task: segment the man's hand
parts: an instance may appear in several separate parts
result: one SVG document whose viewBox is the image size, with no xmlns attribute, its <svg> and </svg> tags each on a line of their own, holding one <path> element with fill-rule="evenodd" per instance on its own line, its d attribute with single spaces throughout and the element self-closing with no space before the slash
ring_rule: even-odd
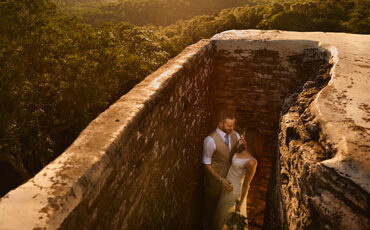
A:
<svg viewBox="0 0 370 230">
<path fill-rule="evenodd" d="M 223 187 L 228 191 L 232 191 L 233 189 L 231 182 L 226 179 L 223 179 L 222 184 Z"/>
<path fill-rule="evenodd" d="M 244 145 L 245 149 L 247 147 L 247 143 L 243 134 L 242 136 L 241 134 L 240 143 Z"/>
<path fill-rule="evenodd" d="M 206 171 L 207 170 L 216 180 L 220 181 L 220 179 L 223 178 L 218 175 L 218 174 L 213 168 L 211 164 L 205 164 Z M 222 185 L 226 190 L 230 191 L 234 190 L 233 189 L 231 182 L 227 180 L 224 177 L 222 180 Z"/>
</svg>

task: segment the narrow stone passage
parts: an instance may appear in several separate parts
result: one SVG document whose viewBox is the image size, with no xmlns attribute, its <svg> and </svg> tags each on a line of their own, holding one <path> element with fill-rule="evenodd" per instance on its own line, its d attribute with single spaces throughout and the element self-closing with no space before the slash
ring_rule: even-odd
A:
<svg viewBox="0 0 370 230">
<path fill-rule="evenodd" d="M 368 154 L 370 137 L 367 133 L 370 127 L 366 109 L 370 107 L 368 72 L 370 60 L 366 56 L 370 51 L 369 36 L 363 35 L 312 32 L 308 33 L 277 31 L 243 30 L 221 33 L 190 46 L 146 78 L 97 117 L 61 155 L 28 181 L 0 199 L 0 229 L 21 229 L 27 226 L 32 229 L 200 229 L 202 202 L 202 162 L 203 140 L 216 126 L 215 118 L 218 108 L 229 107 L 237 113 L 237 131 L 245 128 L 257 130 L 264 138 L 263 153 L 259 160 L 259 167 L 248 194 L 248 216 L 252 222 L 250 229 L 331 229 L 368 226 L 370 179 Z M 317 87 L 329 74 L 331 82 L 322 89 Z M 329 65 L 333 59 L 336 66 Z"/>
<path fill-rule="evenodd" d="M 251 128 L 259 131 L 264 136 L 264 146 L 263 153 L 259 160 L 259 168 L 252 182 L 248 197 L 248 216 L 252 222 L 250 229 L 262 229 L 263 225 L 267 194 L 274 154 L 276 152 L 280 113 L 286 97 L 292 93 L 301 90 L 305 82 L 315 77 L 322 66 L 326 65 L 329 61 L 330 55 L 328 51 L 318 46 L 317 42 L 307 41 L 272 41 L 266 42 L 237 40 L 233 41 L 223 40 L 217 42 L 214 57 L 214 68 L 212 75 L 213 108 L 215 113 L 218 108 L 227 106 L 235 111 L 237 115 L 237 128 Z"/>
</svg>

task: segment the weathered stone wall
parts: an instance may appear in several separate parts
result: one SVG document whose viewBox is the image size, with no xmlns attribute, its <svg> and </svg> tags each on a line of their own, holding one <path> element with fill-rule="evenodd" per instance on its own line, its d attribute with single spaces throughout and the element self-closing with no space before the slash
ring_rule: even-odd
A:
<svg viewBox="0 0 370 230">
<path fill-rule="evenodd" d="M 136 123 L 131 122 L 130 132 L 112 151 L 109 167 L 112 171 L 100 193 L 90 205 L 87 201 L 82 202 L 62 224 L 62 228 L 72 229 L 81 224 L 92 229 L 159 229 L 171 229 L 175 225 L 179 225 L 184 229 L 193 229 L 199 226 L 199 219 L 201 207 L 201 164 L 199 154 L 202 148 L 203 141 L 199 136 L 205 136 L 210 113 L 208 108 L 209 92 L 208 88 L 209 74 L 212 70 L 212 47 L 209 42 L 205 41 L 190 47 L 178 57 L 165 66 L 136 87 L 128 96 L 136 98 L 143 97 L 144 90 L 149 85 L 154 83 L 154 87 L 159 86 L 160 77 L 168 78 L 162 89 L 156 89 L 153 100 L 142 105 L 141 115 L 135 117 Z M 127 101 L 124 95 L 117 103 Z M 136 107 L 140 105 L 136 102 L 128 104 Z M 91 218 L 92 214 L 96 214 L 96 218 Z M 82 217 L 81 214 L 86 212 L 86 216 Z M 180 65 L 175 67 L 175 63 Z"/>
<path fill-rule="evenodd" d="M 248 216 L 252 221 L 251 229 L 297 229 L 369 229 L 370 172 L 369 145 L 370 116 L 369 71 L 370 35 L 361 35 L 313 32 L 309 33 L 274 31 L 248 30 L 244 31 L 227 31 L 188 47 L 180 54 L 149 76 L 100 115 L 87 127 L 67 150 L 30 180 L 0 199 L 0 229 L 198 229 L 200 222 L 202 197 L 201 190 L 202 178 L 201 161 L 203 139 L 216 127 L 214 114 L 216 108 L 228 106 L 237 112 L 237 128 L 255 128 L 264 135 L 264 151 L 259 160 L 259 167 L 248 194 Z"/>
<path fill-rule="evenodd" d="M 73 144 L 59 157 L 45 168 L 27 183 L 8 193 L 0 202 L 0 229 L 39 229 L 77 229 L 173 229 L 175 225 L 182 229 L 193 229 L 199 226 L 201 203 L 201 156 L 203 137 L 208 134 L 210 110 L 208 106 L 209 95 L 208 84 L 212 67 L 212 46 L 209 41 L 205 40 L 187 48 L 180 54 L 147 78 L 105 111 L 85 129 Z M 21 219 L 18 213 L 19 209 L 26 214 Z"/>
<path fill-rule="evenodd" d="M 237 129 L 249 128 L 258 130 L 264 136 L 264 151 L 259 160 L 259 168 L 253 181 L 248 196 L 248 216 L 252 222 L 250 229 L 262 228 L 270 173 L 276 142 L 276 137 L 280 113 L 285 98 L 289 92 L 296 91 L 310 78 L 316 74 L 320 66 L 328 62 L 329 56 L 325 49 L 319 47 L 317 42 L 309 41 L 273 41 L 225 40 L 215 42 L 216 50 L 214 57 L 214 70 L 212 74 L 214 97 L 214 108 L 226 105 L 237 112 Z"/>
<path fill-rule="evenodd" d="M 266 44 L 267 50 L 271 49 L 274 43 L 293 41 L 289 47 L 279 46 L 279 53 L 283 53 L 294 45 L 296 51 L 302 48 L 296 46 L 312 42 L 311 48 L 325 49 L 331 56 L 324 58 L 327 62 L 313 58 L 316 52 L 304 52 L 300 55 L 293 55 L 297 58 L 303 54 L 303 59 L 298 64 L 296 77 L 302 77 L 303 82 L 295 82 L 296 87 L 282 97 L 288 96 L 284 101 L 279 122 L 278 148 L 271 148 L 275 153 L 273 164 L 273 176 L 271 177 L 264 220 L 264 229 L 370 229 L 369 203 L 370 199 L 370 134 L 370 94 L 368 90 L 370 86 L 369 78 L 370 74 L 370 36 L 339 33 L 309 33 L 248 30 L 250 31 L 230 31 L 214 36 L 225 44 L 230 44 L 231 49 L 237 51 L 237 43 L 248 42 L 258 44 Z M 263 126 L 258 119 L 248 125 L 255 123 L 257 128 Z M 240 96 L 227 95 L 228 97 L 240 100 Z M 262 66 L 256 71 L 264 71 L 267 66 Z M 256 194 L 260 194 L 258 186 L 254 186 Z M 275 98 L 274 94 L 270 91 L 270 97 Z M 264 113 L 257 113 L 262 119 Z M 276 72 L 271 76 L 279 76 Z M 234 88 L 238 88 L 239 84 L 235 84 Z M 257 104 L 250 108 L 258 108 Z M 250 194 L 248 201 L 253 198 Z M 257 175 L 254 180 L 259 180 Z M 254 209 L 250 208 L 249 214 Z M 269 115 L 274 116 L 272 111 Z"/>
<path fill-rule="evenodd" d="M 282 197 L 286 215 L 289 223 L 285 225 L 292 229 L 370 229 L 370 222 L 369 193 L 352 181 L 344 178 L 333 170 L 322 163 L 326 160 L 331 159 L 336 155 L 337 150 L 322 131 L 319 121 L 309 108 L 321 89 L 326 86 L 331 76 L 330 72 L 332 65 L 337 63 L 333 63 L 322 67 L 315 77 L 306 82 L 300 91 L 289 96 L 286 100 L 282 111 L 278 139 L 280 159 L 279 166 L 281 180 L 279 186 L 281 186 L 280 196 Z"/>
</svg>

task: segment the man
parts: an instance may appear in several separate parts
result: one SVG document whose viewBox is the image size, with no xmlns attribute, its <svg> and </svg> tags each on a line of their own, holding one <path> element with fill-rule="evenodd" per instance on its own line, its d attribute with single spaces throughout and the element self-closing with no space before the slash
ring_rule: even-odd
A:
<svg viewBox="0 0 370 230">
<path fill-rule="evenodd" d="M 203 217 L 203 229 L 212 229 L 212 225 L 214 213 L 222 187 L 223 188 L 232 191 L 232 184 L 227 180 L 225 178 L 230 167 L 233 153 L 238 146 L 239 148 L 238 142 L 244 143 L 245 139 L 240 137 L 240 135 L 234 130 L 235 120 L 234 112 L 225 110 L 220 112 L 218 115 L 218 124 L 216 129 L 208 136 L 204 139 L 204 148 L 202 161 L 205 167 L 204 192 Z"/>
</svg>

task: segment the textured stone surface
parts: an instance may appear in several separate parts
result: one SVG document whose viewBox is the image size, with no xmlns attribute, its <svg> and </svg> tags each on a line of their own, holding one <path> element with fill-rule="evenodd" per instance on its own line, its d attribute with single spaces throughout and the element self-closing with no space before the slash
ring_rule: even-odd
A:
<svg viewBox="0 0 370 230">
<path fill-rule="evenodd" d="M 276 187 L 277 195 L 275 199 L 282 197 L 283 204 L 277 203 L 270 208 L 270 212 L 276 212 L 276 218 L 282 214 L 286 214 L 289 229 L 303 228 L 322 229 L 369 229 L 369 181 L 370 172 L 369 145 L 370 141 L 369 130 L 369 114 L 367 110 L 370 101 L 369 86 L 369 54 L 370 40 L 368 35 L 361 35 L 330 33 L 305 33 L 270 31 L 232 31 L 218 36 L 226 40 L 233 40 L 237 37 L 243 38 L 248 33 L 248 40 L 261 41 L 305 40 L 316 42 L 318 46 L 327 49 L 331 55 L 331 61 L 334 65 L 330 72 L 331 79 L 327 86 L 319 92 L 311 87 L 325 82 L 325 74 L 318 72 L 318 76 L 305 84 L 301 89 L 308 89 L 296 99 L 295 97 L 287 98 L 287 106 L 283 109 L 287 110 L 295 104 L 299 105 L 294 112 L 290 112 L 282 118 L 279 144 L 281 167 L 276 168 L 279 172 L 276 177 L 281 173 L 282 193 Z M 280 229 L 284 227 L 284 223 L 266 227 Z M 271 218 L 264 222 L 273 222 L 275 218 Z"/>
<path fill-rule="evenodd" d="M 238 119 L 237 128 L 254 128 L 260 131 L 265 138 L 264 150 L 248 196 L 248 215 L 254 225 L 249 229 L 283 229 L 366 229 L 369 225 L 370 160 L 369 155 L 370 131 L 369 60 L 370 35 L 313 32 L 309 33 L 274 31 L 249 30 L 245 31 L 227 31 L 188 47 L 180 54 L 149 76 L 100 115 L 87 127 L 67 150 L 30 180 L 0 199 L 0 229 L 77 229 L 140 229 L 194 229 L 199 228 L 202 178 L 201 161 L 203 138 L 215 128 L 215 108 L 229 106 L 237 112 Z"/>
<path fill-rule="evenodd" d="M 209 74 L 212 70 L 212 46 L 209 41 L 201 41 L 187 48 L 179 55 L 152 74 L 112 105 L 88 126 L 65 152 L 41 171 L 27 183 L 8 193 L 0 202 L 0 229 L 55 229 L 59 227 L 65 229 L 172 229 L 176 224 L 185 229 L 192 229 L 199 225 L 201 190 L 201 170 L 200 153 L 203 142 L 201 136 L 205 136 L 210 113 L 207 107 Z"/>
<path fill-rule="evenodd" d="M 229 33 L 215 35 L 216 52 L 214 58 L 215 67 L 211 77 L 215 80 L 212 88 L 215 94 L 214 108 L 226 105 L 234 109 L 237 114 L 237 128 L 250 128 L 257 129 L 264 137 L 264 151 L 259 160 L 259 168 L 253 181 L 248 196 L 248 216 L 252 222 L 250 229 L 262 229 L 267 191 L 276 142 L 276 138 L 280 112 L 285 98 L 289 92 L 295 91 L 310 78 L 315 75 L 320 66 L 328 63 L 329 53 L 323 48 L 318 46 L 317 42 L 311 41 L 271 40 L 273 41 L 241 39 L 238 34 L 230 37 Z"/>
</svg>

